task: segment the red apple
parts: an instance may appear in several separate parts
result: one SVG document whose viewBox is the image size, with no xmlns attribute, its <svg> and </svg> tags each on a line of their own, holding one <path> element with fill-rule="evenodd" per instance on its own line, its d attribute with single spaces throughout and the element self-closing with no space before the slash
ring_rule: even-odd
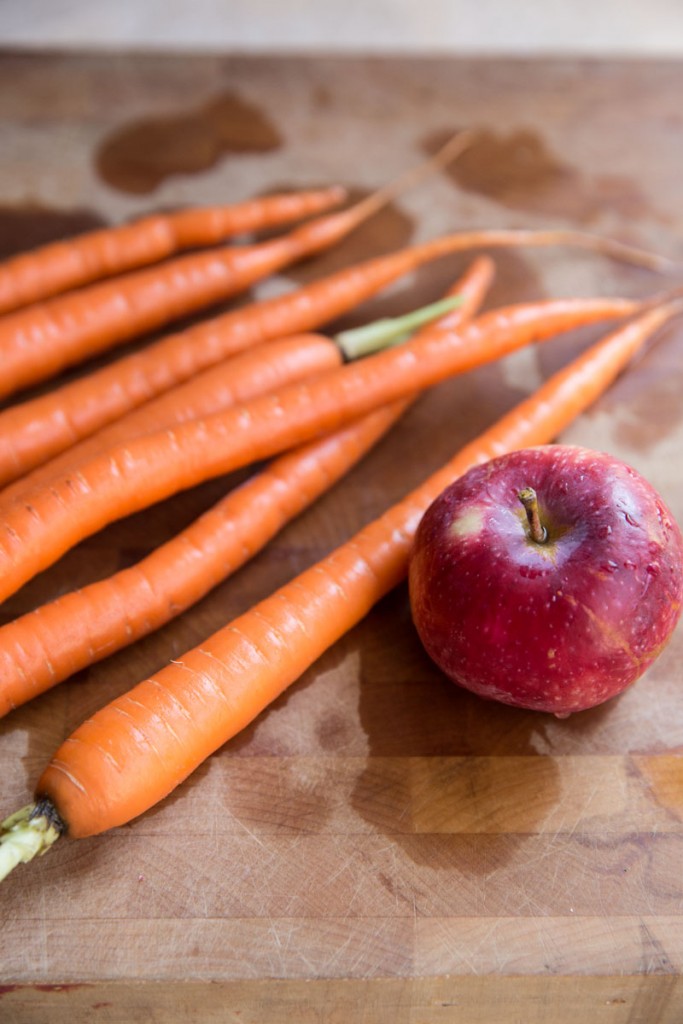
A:
<svg viewBox="0 0 683 1024">
<path fill-rule="evenodd" d="M 409 575 L 411 608 L 416 628 L 429 655 L 453 681 L 482 696 L 512 705 L 566 715 L 604 702 L 634 682 L 663 650 L 680 616 L 683 593 L 683 542 L 679 528 L 656 490 L 634 470 L 609 455 L 571 446 L 551 445 L 510 453 L 475 468 L 458 479 L 437 498 L 424 515 L 416 535 Z"/>
</svg>

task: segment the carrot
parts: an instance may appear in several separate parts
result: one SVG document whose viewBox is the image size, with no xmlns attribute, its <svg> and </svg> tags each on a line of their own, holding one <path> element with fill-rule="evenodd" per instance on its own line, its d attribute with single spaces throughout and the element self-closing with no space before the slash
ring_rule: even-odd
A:
<svg viewBox="0 0 683 1024">
<path fill-rule="evenodd" d="M 374 604 L 405 577 L 415 529 L 428 505 L 454 478 L 494 456 L 523 446 L 547 443 L 598 398 L 663 322 L 682 309 L 680 304 L 650 311 L 600 341 L 476 439 L 426 482 L 336 550 L 185 655 L 97 712 L 62 744 L 42 774 L 36 788 L 36 801 L 5 820 L 1 847 L 0 878 L 18 863 L 46 850 L 63 833 L 75 839 L 97 834 L 132 820 L 163 799 L 203 761 L 246 726 L 325 651 L 367 614 Z"/>
<path fill-rule="evenodd" d="M 56 242 L 17 255 L 0 264 L 0 315 L 98 280 L 160 261 L 186 249 L 208 246 L 243 233 L 274 227 L 319 213 L 341 203 L 346 195 L 343 188 L 334 186 L 322 189 L 270 195 L 227 206 L 186 209 L 167 214 L 159 213 L 119 226 L 105 228 Z"/>
<path fill-rule="evenodd" d="M 481 304 L 482 298 L 488 291 L 495 275 L 495 264 L 489 256 L 479 256 L 473 262 L 466 273 L 447 291 L 444 299 L 432 308 L 441 307 L 439 318 L 431 322 L 423 320 L 431 331 L 443 334 L 456 329 L 469 320 Z M 382 350 L 390 344 L 400 344 L 415 334 L 410 323 L 415 314 L 405 317 L 382 318 L 365 325 L 340 332 L 335 335 L 335 340 L 348 361 Z M 448 312 L 443 308 L 450 296 L 457 296 L 460 302 Z"/>
<path fill-rule="evenodd" d="M 40 397 L 0 412 L 0 486 L 9 482 L 156 395 L 162 393 L 221 360 L 255 344 L 291 333 L 312 330 L 360 304 L 400 277 L 425 264 L 449 254 L 479 247 L 574 245 L 608 256 L 659 269 L 666 265 L 666 261 L 612 241 L 572 231 L 557 230 L 534 232 L 514 230 L 504 231 L 480 231 L 441 237 L 346 268 L 298 290 L 216 317 L 180 333 L 169 336 L 90 375 Z"/>
<path fill-rule="evenodd" d="M 11 314 L 0 320 L 0 364 L 4 370 L 0 379 L 0 398 L 47 379 L 67 368 L 133 338 L 159 328 L 176 319 L 236 295 L 273 272 L 334 245 L 389 202 L 420 174 L 454 158 L 471 141 L 469 133 L 461 133 L 425 164 L 346 210 L 321 216 L 284 235 L 251 245 L 194 253 L 79 290 Z"/>
<path fill-rule="evenodd" d="M 149 634 L 186 610 L 252 557 L 287 523 L 336 482 L 390 427 L 403 411 L 408 399 L 380 409 L 330 435 L 308 443 L 283 456 L 235 490 L 169 542 L 161 546 L 136 565 L 59 598 L 0 628 L 0 717 L 70 676 Z"/>
<path fill-rule="evenodd" d="M 420 324 L 431 324 L 441 330 L 451 329 L 472 316 L 491 283 L 495 267 L 489 258 L 479 257 L 467 272 L 446 294 L 445 299 L 400 318 L 387 318 L 340 335 L 338 344 L 320 334 L 293 335 L 244 352 L 222 362 L 152 400 L 77 444 L 4 489 L 0 494 L 0 510 L 28 489 L 45 484 L 74 465 L 116 444 L 177 424 L 216 413 L 230 406 L 276 389 L 286 383 L 312 375 L 316 371 L 341 364 L 343 350 L 349 359 L 367 349 L 367 338 L 371 337 L 374 350 L 410 335 Z M 450 298 L 457 298 L 457 306 L 449 312 L 444 312 L 451 305 Z M 434 324 L 434 318 L 440 313 L 445 314 Z"/>
<path fill-rule="evenodd" d="M 191 422 L 114 447 L 41 488 L 28 492 L 4 509 L 0 529 L 0 601 L 74 545 L 107 524 L 208 479 L 281 452 L 388 403 L 409 396 L 445 378 L 501 357 L 528 343 L 580 325 L 632 314 L 639 308 L 638 302 L 622 299 L 564 299 L 493 310 L 457 331 L 427 331 L 418 339 L 321 374 L 313 380 L 296 384 L 207 418 Z"/>
<path fill-rule="evenodd" d="M 405 400 L 379 410 L 334 433 L 279 458 L 266 469 L 233 492 L 169 542 L 161 546 L 135 566 L 60 598 L 0 628 L 0 716 L 83 668 L 136 641 L 177 616 L 260 550 L 286 522 L 293 518 L 333 484 L 386 432 L 410 401 Z M 464 296 L 464 303 L 437 322 L 437 329 L 451 329 L 470 318 L 482 301 L 494 274 L 492 261 L 480 257 L 447 294 Z M 328 344 L 331 349 L 339 355 L 338 347 Z"/>
<path fill-rule="evenodd" d="M 164 340 L 99 371 L 41 397 L 0 412 L 0 485 L 11 481 L 140 405 L 252 345 L 295 332 L 310 330 L 356 306 L 405 273 L 448 252 L 450 244 L 440 239 L 361 263 L 284 296 L 275 297 L 212 320 Z"/>
<path fill-rule="evenodd" d="M 340 365 L 342 358 L 341 348 L 324 335 L 309 333 L 293 335 L 273 341 L 225 360 L 170 391 L 166 392 L 98 431 L 16 481 L 0 492 L 0 510 L 23 493 L 68 470 L 68 466 L 93 456 L 115 444 L 197 418 L 210 415 L 323 370 Z"/>
</svg>

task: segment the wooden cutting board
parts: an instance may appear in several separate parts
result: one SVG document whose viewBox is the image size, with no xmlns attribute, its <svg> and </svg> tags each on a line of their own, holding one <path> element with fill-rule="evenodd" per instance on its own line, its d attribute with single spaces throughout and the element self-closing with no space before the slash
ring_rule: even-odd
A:
<svg viewBox="0 0 683 1024">
<path fill-rule="evenodd" d="M 0 1017 L 4 1022 L 61 1021 L 427 1024 L 565 1024 L 677 1024 L 683 1017 L 683 631 L 635 688 L 606 706 L 563 721 L 484 703 L 448 684 L 425 656 L 411 627 L 406 589 L 400 586 L 239 737 L 214 756 L 162 805 L 130 825 L 90 840 L 60 844 L 46 858 L 16 871 L 0 890 Z M 681 257 L 682 64 L 661 62 L 200 57 L 127 55 L 31 56 L 6 53 L 0 61 L 3 158 L 0 170 L 0 244 L 4 253 L 159 208 L 239 199 L 275 189 L 340 181 L 359 196 L 417 162 L 454 128 L 476 123 L 489 133 L 459 167 L 421 184 L 334 251 L 253 290 L 256 297 L 273 294 L 361 258 L 459 227 L 563 225 L 604 232 Z M 0 723 L 2 814 L 27 803 L 39 771 L 64 736 L 100 705 L 186 650 L 338 544 L 396 500 L 600 333 L 592 330 L 573 334 L 433 390 L 348 478 L 289 527 L 255 560 L 188 613 L 157 634 L 73 679 Z M 660 342 L 562 439 L 611 451 L 645 473 L 683 522 L 683 327 L 663 331 Z M 94 536 L 4 605 L 3 620 L 134 561 L 174 533 L 231 487 L 237 477 L 212 482 Z M 675 282 L 574 251 L 497 254 L 498 276 L 489 305 L 546 296 L 607 293 L 641 297 Z M 453 258 L 413 276 L 344 320 L 344 327 L 440 297 L 467 261 Z"/>
</svg>

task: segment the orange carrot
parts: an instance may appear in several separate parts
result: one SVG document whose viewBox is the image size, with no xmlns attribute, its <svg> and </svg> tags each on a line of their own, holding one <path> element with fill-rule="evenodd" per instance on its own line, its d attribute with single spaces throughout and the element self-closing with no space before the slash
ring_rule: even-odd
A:
<svg viewBox="0 0 683 1024">
<path fill-rule="evenodd" d="M 457 331 L 428 331 L 416 340 L 321 374 L 309 382 L 299 383 L 209 417 L 130 441 L 78 466 L 45 488 L 29 492 L 4 509 L 0 529 L 0 601 L 78 542 L 111 522 L 203 481 L 286 450 L 383 405 L 408 396 L 451 376 L 501 357 L 534 340 L 540 340 L 576 326 L 629 315 L 639 308 L 638 302 L 622 299 L 565 299 L 493 310 Z"/>
<path fill-rule="evenodd" d="M 270 195 L 227 206 L 186 209 L 167 214 L 159 213 L 117 227 L 108 227 L 56 242 L 17 255 L 0 264 L 0 315 L 97 280 L 160 261 L 185 249 L 209 246 L 240 234 L 278 226 L 322 212 L 342 202 L 345 196 L 344 188 L 334 186 L 316 190 Z"/>
<path fill-rule="evenodd" d="M 206 640 L 202 644 L 97 712 L 64 742 L 41 775 L 36 788 L 36 801 L 6 820 L 0 848 L 0 878 L 18 863 L 46 850 L 63 833 L 75 839 L 96 834 L 131 821 L 163 799 L 203 761 L 246 726 L 325 651 L 367 614 L 374 604 L 405 577 L 414 533 L 426 508 L 453 479 L 492 456 L 521 447 L 546 443 L 598 398 L 662 322 L 682 307 L 652 310 L 599 342 L 461 451 L 449 463 L 408 496 L 328 556 Z"/>
<path fill-rule="evenodd" d="M 186 610 L 254 555 L 287 523 L 335 483 L 390 427 L 403 411 L 408 399 L 380 409 L 330 435 L 308 443 L 284 455 L 231 493 L 168 543 L 161 546 L 136 565 L 59 598 L 0 628 L 0 717 L 79 671 L 155 630 Z"/>
<path fill-rule="evenodd" d="M 56 600 L 0 628 L 0 716 L 80 670 L 159 628 L 197 601 L 262 548 L 280 528 L 336 482 L 381 437 L 403 411 L 409 399 L 377 411 L 320 440 L 309 443 L 279 459 L 229 495 L 173 539 L 157 549 L 136 565 Z M 493 275 L 492 261 L 480 258 L 447 294 L 464 295 L 465 301 L 435 325 L 438 329 L 452 329 L 469 319 L 483 300 Z M 338 347 L 327 344 L 339 357 Z"/>
<path fill-rule="evenodd" d="M 233 405 L 280 388 L 287 384 L 341 364 L 342 354 L 338 345 L 324 335 L 309 333 L 293 335 L 270 342 L 227 359 L 175 388 L 146 403 L 38 467 L 0 492 L 0 510 L 23 493 L 67 471 L 69 466 L 93 456 L 113 445 L 184 422 L 217 413 Z"/>
<path fill-rule="evenodd" d="M 255 344 L 292 333 L 315 329 L 366 300 L 400 277 L 429 262 L 449 254 L 480 247 L 572 245 L 659 270 L 668 262 L 610 240 L 572 231 L 557 230 L 533 232 L 515 229 L 507 231 L 479 231 L 442 237 L 358 264 L 282 296 L 278 296 L 209 320 L 181 333 L 169 336 L 94 373 L 43 396 L 0 412 L 0 487 L 134 408 L 225 358 Z"/>
<path fill-rule="evenodd" d="M 316 371 L 339 365 L 342 359 L 342 349 L 330 339 L 318 334 L 301 334 L 268 343 L 221 362 L 110 424 L 31 472 L 0 492 L 0 509 L 30 488 L 43 484 L 67 470 L 69 466 L 82 461 L 118 443 L 180 423 L 214 414 L 232 405 L 279 388 L 286 383 L 312 375 Z M 493 261 L 481 256 L 446 294 L 446 298 L 457 296 L 459 305 L 437 321 L 439 329 L 446 330 L 471 318 L 489 288 L 494 272 Z M 345 333 L 347 338 L 355 338 L 373 328 L 378 348 L 392 338 L 396 323 L 387 319 L 365 328 Z M 443 301 L 400 319 L 412 321 L 419 317 L 428 324 Z"/>
<path fill-rule="evenodd" d="M 0 412 L 0 485 L 10 482 L 143 403 L 250 346 L 293 333 L 314 329 L 356 306 L 408 272 L 451 251 L 453 241 L 440 238 L 355 265 L 285 295 L 266 300 L 210 320 L 154 344 L 107 367 L 45 395 Z"/>
<path fill-rule="evenodd" d="M 426 164 L 346 210 L 321 216 L 284 235 L 252 245 L 193 253 L 150 268 L 132 272 L 12 313 L 0 320 L 0 397 L 6 397 L 21 389 L 44 380 L 73 365 L 188 314 L 238 294 L 257 281 L 282 268 L 334 245 L 394 198 L 416 175 L 450 160 L 471 142 L 469 133 L 462 133 Z"/>
</svg>

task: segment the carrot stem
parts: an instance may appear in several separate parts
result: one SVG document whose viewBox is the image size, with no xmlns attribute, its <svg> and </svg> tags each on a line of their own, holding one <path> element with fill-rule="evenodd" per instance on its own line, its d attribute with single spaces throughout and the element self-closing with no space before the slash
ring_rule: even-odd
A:
<svg viewBox="0 0 683 1024">
<path fill-rule="evenodd" d="M 441 317 L 461 305 L 463 299 L 457 295 L 439 300 L 399 317 L 385 317 L 362 326 L 335 334 L 334 339 L 349 361 L 380 350 L 408 339 L 415 330 Z"/>
<path fill-rule="evenodd" d="M 64 827 L 51 801 L 47 800 L 29 804 L 0 823 L 0 882 L 20 863 L 27 863 L 35 857 L 44 854 L 53 845 L 63 832 Z"/>
</svg>

